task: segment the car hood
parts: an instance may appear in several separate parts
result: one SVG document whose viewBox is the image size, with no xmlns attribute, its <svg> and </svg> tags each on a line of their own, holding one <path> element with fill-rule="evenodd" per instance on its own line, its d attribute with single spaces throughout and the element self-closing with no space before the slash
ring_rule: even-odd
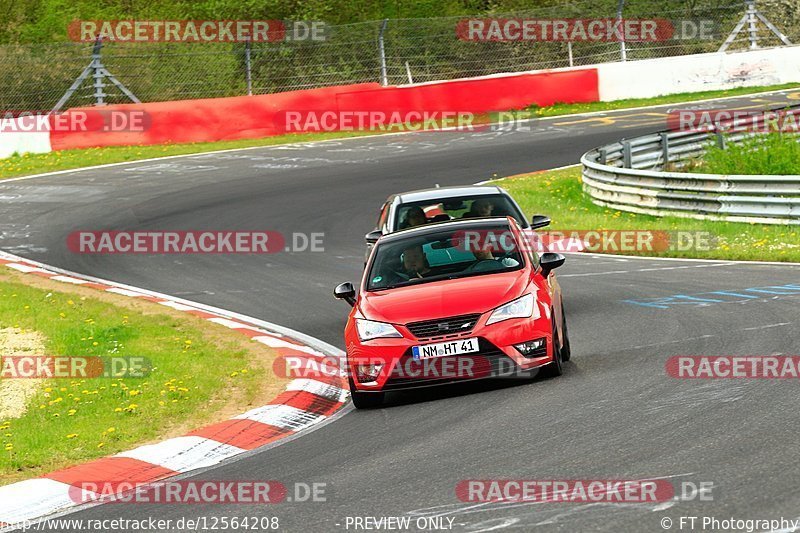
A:
<svg viewBox="0 0 800 533">
<path fill-rule="evenodd" d="M 528 285 L 529 279 L 526 268 L 518 271 L 469 277 L 459 279 L 438 281 L 374 292 L 364 293 L 359 303 L 359 309 L 366 319 L 399 324 L 476 313 L 484 313 L 520 296 Z"/>
</svg>

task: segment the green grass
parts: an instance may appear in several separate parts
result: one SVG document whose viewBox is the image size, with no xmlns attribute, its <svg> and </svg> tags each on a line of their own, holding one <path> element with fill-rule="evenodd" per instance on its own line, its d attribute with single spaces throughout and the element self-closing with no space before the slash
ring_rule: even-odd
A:
<svg viewBox="0 0 800 533">
<path fill-rule="evenodd" d="M 0 421 L 0 485 L 132 448 L 137 444 L 191 430 L 209 422 L 230 417 L 229 410 L 243 409 L 277 382 L 265 370 L 267 365 L 253 354 L 264 357 L 263 347 L 225 329 L 192 316 L 171 311 L 160 305 L 99 293 L 97 298 L 86 296 L 92 289 L 80 289 L 76 292 L 61 292 L 47 286 L 56 282 L 44 281 L 33 286 L 19 281 L 19 276 L 0 272 L 0 327 L 37 332 L 45 338 L 45 353 L 31 355 L 95 356 L 108 357 L 112 355 L 144 357 L 152 363 L 152 371 L 147 377 L 131 378 L 50 379 L 39 383 L 25 413 L 19 418 Z"/>
<path fill-rule="evenodd" d="M 566 169 L 506 178 L 494 182 L 507 190 L 517 199 L 527 216 L 539 213 L 551 216 L 553 223 L 547 230 L 570 230 L 574 231 L 601 230 L 661 230 L 668 231 L 709 232 L 714 238 L 714 244 L 707 250 L 670 250 L 659 252 L 635 252 L 629 254 L 666 257 L 686 257 L 712 259 L 800 262 L 800 226 L 754 224 L 697 220 L 672 217 L 659 217 L 618 211 L 595 205 L 582 190 L 580 166 Z"/>
<path fill-rule="evenodd" d="M 792 83 L 783 85 L 746 87 L 724 90 L 672 94 L 651 98 L 644 98 L 626 99 L 609 102 L 594 102 L 578 104 L 571 104 L 557 103 L 551 106 L 541 107 L 533 105 L 524 110 L 518 111 L 518 118 L 530 118 L 558 116 L 572 114 L 619 110 L 640 107 L 662 105 L 708 99 L 731 97 L 796 88 L 800 88 L 800 84 Z"/>
<path fill-rule="evenodd" d="M 374 134 L 373 132 L 341 132 L 298 134 L 244 140 L 164 145 L 95 148 L 54 152 L 46 154 L 21 154 L 0 160 L 0 179 L 63 170 L 67 170 L 103 164 L 128 162 L 146 159 L 221 150 L 333 139 Z M 656 105 L 779 90 L 800 87 L 800 83 L 774 86 L 741 88 L 724 91 L 712 91 L 671 95 L 645 99 L 633 99 L 610 102 L 598 102 L 579 104 L 557 104 L 546 107 L 533 107 L 514 113 L 521 118 L 547 117 L 598 111 L 607 111 L 640 106 Z M 490 121 L 493 115 L 476 116 L 476 123 Z"/>
<path fill-rule="evenodd" d="M 773 133 L 754 137 L 737 144 L 731 144 L 724 150 L 715 145 L 707 153 L 698 164 L 691 167 L 691 171 L 696 172 L 715 174 L 760 175 L 795 175 L 800 174 L 800 144 L 796 135 Z"/>
</svg>

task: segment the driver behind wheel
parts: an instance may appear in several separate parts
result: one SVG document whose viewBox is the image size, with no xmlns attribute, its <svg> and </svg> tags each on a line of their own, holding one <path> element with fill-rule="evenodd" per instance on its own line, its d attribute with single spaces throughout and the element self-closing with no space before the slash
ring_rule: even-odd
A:
<svg viewBox="0 0 800 533">
<path fill-rule="evenodd" d="M 420 279 L 431 274 L 431 269 L 423 249 L 422 245 L 413 245 L 403 250 L 403 269 L 410 279 Z"/>
<path fill-rule="evenodd" d="M 469 211 L 463 214 L 462 218 L 485 217 L 491 217 L 495 206 L 489 199 L 477 199 L 472 204 Z"/>
</svg>

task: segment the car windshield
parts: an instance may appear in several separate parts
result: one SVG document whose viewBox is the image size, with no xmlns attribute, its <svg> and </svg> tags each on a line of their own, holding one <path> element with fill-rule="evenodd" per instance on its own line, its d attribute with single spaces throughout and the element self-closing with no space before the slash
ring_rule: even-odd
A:
<svg viewBox="0 0 800 533">
<path fill-rule="evenodd" d="M 367 278 L 366 291 L 373 291 L 445 279 L 451 279 L 516 270 L 522 268 L 524 261 L 515 237 L 508 227 L 490 226 L 465 228 L 461 226 L 423 235 L 418 235 L 378 244 Z"/>
<path fill-rule="evenodd" d="M 395 228 L 403 229 L 434 222 L 440 222 L 466 218 L 505 216 L 510 216 L 514 218 L 524 227 L 526 223 L 522 215 L 506 195 L 496 194 L 453 198 L 442 200 L 432 200 L 402 204 L 396 210 Z"/>
</svg>

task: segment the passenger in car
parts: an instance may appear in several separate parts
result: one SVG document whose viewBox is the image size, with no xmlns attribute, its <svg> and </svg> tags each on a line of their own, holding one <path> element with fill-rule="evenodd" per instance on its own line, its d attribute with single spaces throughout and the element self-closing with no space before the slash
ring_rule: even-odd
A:
<svg viewBox="0 0 800 533">
<path fill-rule="evenodd" d="M 426 224 L 428 221 L 424 211 L 421 207 L 415 206 L 408 209 L 406 213 L 405 222 L 401 225 L 401 229 L 409 228 Z"/>
<path fill-rule="evenodd" d="M 469 211 L 463 214 L 462 218 L 485 217 L 490 217 L 494 209 L 494 205 L 489 199 L 476 199 L 472 204 Z"/>
</svg>

